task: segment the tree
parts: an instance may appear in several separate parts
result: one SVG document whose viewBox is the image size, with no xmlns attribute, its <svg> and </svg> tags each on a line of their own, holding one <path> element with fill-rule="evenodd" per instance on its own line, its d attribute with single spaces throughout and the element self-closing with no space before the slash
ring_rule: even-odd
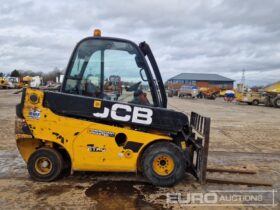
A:
<svg viewBox="0 0 280 210">
<path fill-rule="evenodd" d="M 60 75 L 62 71 L 60 70 L 56 67 L 51 71 L 43 74 L 43 81 L 46 82 L 51 81 L 55 82 L 56 81 L 56 77 Z"/>
<path fill-rule="evenodd" d="M 10 75 L 12 77 L 20 77 L 20 75 L 19 71 L 17 71 L 16 69 L 12 71 Z"/>
<path fill-rule="evenodd" d="M 4 74 L 1 72 L 0 73 L 0 77 L 3 77 Z"/>
</svg>

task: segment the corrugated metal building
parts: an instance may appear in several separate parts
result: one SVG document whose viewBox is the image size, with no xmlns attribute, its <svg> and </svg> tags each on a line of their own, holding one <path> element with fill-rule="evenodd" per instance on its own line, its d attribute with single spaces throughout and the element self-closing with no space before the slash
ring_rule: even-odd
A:
<svg viewBox="0 0 280 210">
<path fill-rule="evenodd" d="M 233 87 L 234 80 L 225 77 L 217 74 L 213 74 L 195 73 L 181 73 L 167 80 L 168 88 L 171 89 L 177 89 L 181 87 L 179 86 L 186 85 L 191 85 L 199 87 L 209 87 L 213 86 L 218 87 L 222 89 L 232 89 Z"/>
</svg>

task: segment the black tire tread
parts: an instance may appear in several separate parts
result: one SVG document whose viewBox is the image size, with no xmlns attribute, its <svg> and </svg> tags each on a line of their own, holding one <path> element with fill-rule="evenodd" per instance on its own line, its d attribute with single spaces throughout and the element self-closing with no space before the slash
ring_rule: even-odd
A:
<svg viewBox="0 0 280 210">
<path fill-rule="evenodd" d="M 273 106 L 277 108 L 280 108 L 280 106 L 277 105 L 277 101 L 280 100 L 280 97 L 279 96 L 274 99 L 273 100 Z"/>
<path fill-rule="evenodd" d="M 260 102 L 256 99 L 252 101 L 253 106 L 254 105 L 258 105 L 259 103 Z"/>
<path fill-rule="evenodd" d="M 178 146 L 173 143 L 169 142 L 164 142 L 160 141 L 162 142 L 157 142 L 149 146 L 144 152 L 141 158 L 141 168 L 144 175 L 152 184 L 159 186 L 172 186 L 181 180 L 184 176 L 186 169 L 186 161 L 184 157 L 184 155 L 182 151 Z M 154 155 L 152 154 L 162 150 L 163 148 L 174 154 L 180 161 L 179 166 L 175 164 L 175 171 L 170 175 L 166 177 L 160 177 L 155 175 L 157 174 L 152 174 L 152 169 L 150 169 L 151 166 L 146 163 L 146 158 L 150 155 Z M 150 168 L 147 172 L 145 168 Z"/>
<path fill-rule="evenodd" d="M 28 171 L 32 179 L 38 181 L 44 182 L 48 182 L 56 180 L 60 175 L 63 169 L 63 158 L 61 154 L 55 149 L 51 148 L 44 147 L 35 151 L 30 157 L 27 164 Z M 48 175 L 41 175 L 36 172 L 33 166 L 36 160 L 40 155 L 49 156 L 47 155 L 54 156 L 50 158 L 53 159 L 54 157 L 54 161 L 53 166 L 55 171 L 52 171 L 52 173 Z"/>
</svg>

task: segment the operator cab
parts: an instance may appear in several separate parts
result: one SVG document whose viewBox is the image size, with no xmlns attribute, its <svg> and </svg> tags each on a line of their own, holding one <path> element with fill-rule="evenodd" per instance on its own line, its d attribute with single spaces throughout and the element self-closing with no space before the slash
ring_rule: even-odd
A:
<svg viewBox="0 0 280 210">
<path fill-rule="evenodd" d="M 86 38 L 79 42 L 75 48 L 67 67 L 66 74 L 61 91 L 70 94 L 76 94 L 105 100 L 149 106 L 162 107 L 166 107 L 166 96 L 162 80 L 156 62 L 148 45 L 143 42 L 138 46 L 134 43 L 130 41 L 122 39 L 105 37 L 100 37 L 100 31 L 94 31 L 95 36 Z M 149 57 L 149 61 L 154 71 L 152 72 L 144 56 Z"/>
</svg>

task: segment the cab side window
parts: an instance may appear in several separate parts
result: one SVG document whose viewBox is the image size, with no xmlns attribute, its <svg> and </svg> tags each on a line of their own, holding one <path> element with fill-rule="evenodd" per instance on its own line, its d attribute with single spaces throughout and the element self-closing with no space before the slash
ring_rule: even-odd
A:
<svg viewBox="0 0 280 210">
<path fill-rule="evenodd" d="M 73 64 L 72 70 L 70 74 L 70 78 L 68 78 L 66 84 L 65 88 L 65 92 L 94 97 L 100 96 L 101 94 L 101 90 L 100 86 L 101 82 L 101 52 L 97 51 L 88 56 L 82 57 L 77 56 Z"/>
</svg>

